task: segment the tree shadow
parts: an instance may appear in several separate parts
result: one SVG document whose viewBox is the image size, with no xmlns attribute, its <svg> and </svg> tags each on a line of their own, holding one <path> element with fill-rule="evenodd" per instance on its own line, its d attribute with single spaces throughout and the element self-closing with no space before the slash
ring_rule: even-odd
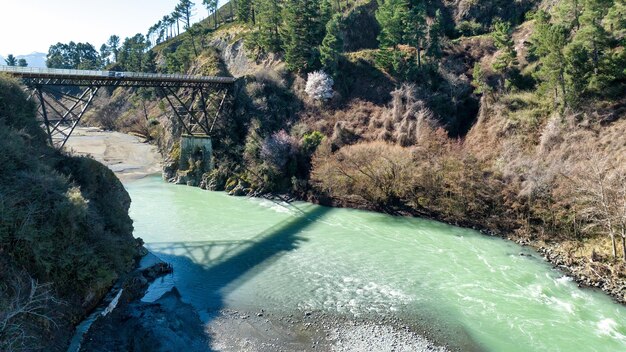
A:
<svg viewBox="0 0 626 352">
<path fill-rule="evenodd" d="M 225 292 L 229 292 L 247 282 L 285 254 L 298 248 L 302 242 L 307 241 L 299 234 L 309 225 L 326 214 L 331 208 L 317 206 L 312 209 L 305 211 L 295 208 L 299 213 L 288 219 L 263 230 L 250 239 L 238 241 L 222 240 L 189 242 L 150 243 L 146 245 L 152 253 L 172 265 L 174 270 L 172 274 L 153 283 L 143 300 L 148 302 L 155 301 L 175 287 L 184 302 L 194 307 L 204 324 L 209 323 L 226 305 L 224 300 Z"/>
</svg>

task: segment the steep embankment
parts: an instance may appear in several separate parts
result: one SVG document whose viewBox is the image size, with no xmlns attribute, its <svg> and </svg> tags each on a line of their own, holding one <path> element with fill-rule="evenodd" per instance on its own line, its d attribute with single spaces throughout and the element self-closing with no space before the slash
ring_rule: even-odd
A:
<svg viewBox="0 0 626 352">
<path fill-rule="evenodd" d="M 90 158 L 65 156 L 47 146 L 41 129 L 35 118 L 34 104 L 30 103 L 16 82 L 0 77 L 0 190 L 0 350 L 44 350 L 49 351 L 64 350 L 75 325 L 100 301 L 114 281 L 133 267 L 141 245 L 132 235 L 133 226 L 128 214 L 130 199 L 121 183 L 109 169 Z"/>
</svg>

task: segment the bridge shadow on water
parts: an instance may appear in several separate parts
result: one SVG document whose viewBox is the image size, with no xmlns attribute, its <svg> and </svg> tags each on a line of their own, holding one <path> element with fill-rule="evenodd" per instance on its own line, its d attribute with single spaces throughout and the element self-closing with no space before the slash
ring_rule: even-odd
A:
<svg viewBox="0 0 626 352">
<path fill-rule="evenodd" d="M 180 293 L 183 301 L 192 305 L 196 310 L 205 324 L 218 315 L 219 310 L 226 307 L 224 299 L 225 294 L 242 285 L 269 266 L 283 255 L 298 248 L 306 239 L 300 235 L 303 230 L 315 221 L 325 215 L 332 208 L 316 206 L 309 210 L 303 211 L 291 205 L 290 208 L 297 210 L 297 214 L 260 232 L 252 238 L 239 241 L 209 241 L 187 242 L 153 243 L 147 244 L 148 249 L 163 260 L 173 265 L 174 273 L 153 284 L 145 299 L 150 301 L 155 300 L 175 286 Z M 207 237 L 219 237 L 219 234 L 208 234 Z"/>
</svg>

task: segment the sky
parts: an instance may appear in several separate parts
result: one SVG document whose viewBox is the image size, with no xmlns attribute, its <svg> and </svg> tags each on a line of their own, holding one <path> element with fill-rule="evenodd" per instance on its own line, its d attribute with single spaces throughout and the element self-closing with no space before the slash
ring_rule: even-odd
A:
<svg viewBox="0 0 626 352">
<path fill-rule="evenodd" d="M 179 0 L 107 0 L 103 1 L 83 0 L 1 0 L 0 13 L 0 55 L 5 57 L 9 54 L 26 55 L 35 52 L 47 52 L 50 46 L 59 42 L 66 43 L 70 41 L 92 43 L 97 50 L 113 33 L 123 39 L 139 33 L 146 34 L 148 29 L 165 15 L 172 12 Z M 194 23 L 208 15 L 200 0 L 195 0 Z"/>
</svg>

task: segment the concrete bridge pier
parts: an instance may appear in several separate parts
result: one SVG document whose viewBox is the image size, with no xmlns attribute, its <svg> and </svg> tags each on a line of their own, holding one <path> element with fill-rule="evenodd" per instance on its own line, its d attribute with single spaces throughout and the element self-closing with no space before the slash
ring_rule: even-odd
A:
<svg viewBox="0 0 626 352">
<path fill-rule="evenodd" d="M 199 171 L 202 173 L 207 172 L 213 169 L 212 146 L 212 142 L 210 136 L 204 135 L 197 135 L 182 134 L 180 141 L 180 149 L 179 170 L 190 170 Z"/>
</svg>

